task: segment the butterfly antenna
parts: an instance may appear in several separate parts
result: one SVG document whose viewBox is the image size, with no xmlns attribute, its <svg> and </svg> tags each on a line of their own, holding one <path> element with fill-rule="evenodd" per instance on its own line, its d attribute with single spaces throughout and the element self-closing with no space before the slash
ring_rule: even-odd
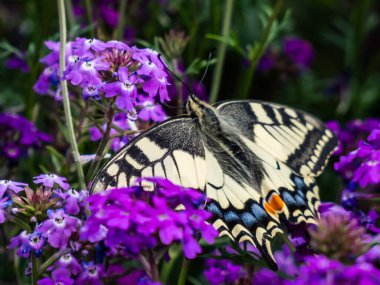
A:
<svg viewBox="0 0 380 285">
<path fill-rule="evenodd" d="M 216 50 L 217 48 L 214 47 L 209 53 L 209 55 L 207 65 L 205 70 L 201 79 L 200 84 L 202 84 L 205 77 L 207 73 L 211 60 L 213 54 Z"/>
<path fill-rule="evenodd" d="M 183 84 L 189 93 L 189 94 L 193 94 L 194 92 L 189 88 L 187 84 L 183 81 L 173 72 L 169 69 L 162 59 L 162 58 L 161 54 L 158 54 L 158 57 L 160 61 L 165 67 L 168 72 L 176 79 Z"/>
</svg>

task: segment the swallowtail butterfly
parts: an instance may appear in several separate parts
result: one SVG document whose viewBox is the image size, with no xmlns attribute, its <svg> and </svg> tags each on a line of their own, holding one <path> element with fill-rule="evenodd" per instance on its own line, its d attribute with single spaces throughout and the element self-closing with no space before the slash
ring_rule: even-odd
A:
<svg viewBox="0 0 380 285">
<path fill-rule="evenodd" d="M 304 112 L 280 105 L 266 102 L 247 100 L 228 101 L 210 105 L 192 94 L 186 104 L 187 114 L 166 120 L 132 140 L 109 160 L 97 174 L 92 183 L 92 191 L 97 192 L 112 188 L 131 186 L 137 177 L 165 177 L 178 184 L 205 192 L 209 200 L 205 208 L 213 214 L 213 225 L 220 233 L 237 242 L 247 241 L 256 246 L 272 268 L 277 269 L 271 248 L 271 241 L 276 234 L 284 231 L 284 221 L 296 224 L 303 222 L 314 223 L 318 216 L 319 196 L 318 189 L 314 178 L 322 172 L 331 153 L 337 145 L 337 138 L 319 120 Z M 147 191 L 154 191 L 154 185 L 145 185 Z"/>
</svg>

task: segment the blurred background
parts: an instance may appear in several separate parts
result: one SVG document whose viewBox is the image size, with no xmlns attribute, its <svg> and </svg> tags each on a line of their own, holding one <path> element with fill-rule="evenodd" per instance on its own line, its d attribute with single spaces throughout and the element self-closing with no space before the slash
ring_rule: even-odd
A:
<svg viewBox="0 0 380 285">
<path fill-rule="evenodd" d="M 324 121 L 336 120 L 343 123 L 352 120 L 379 116 L 380 98 L 380 24 L 379 20 L 380 2 L 373 0 L 345 0 L 274 1 L 262 0 L 257 1 L 243 0 L 236 1 L 202 0 L 187 1 L 181 0 L 130 0 L 126 1 L 98 0 L 78 1 L 67 1 L 69 40 L 73 40 L 77 37 L 94 37 L 105 41 L 115 39 L 141 47 L 147 46 L 159 50 L 170 64 L 174 72 L 201 98 L 212 101 L 243 98 L 255 99 L 281 103 L 310 112 Z M 34 91 L 33 87 L 44 67 L 38 60 L 49 52 L 44 43 L 48 40 L 59 40 L 56 0 L 1 0 L 0 5 L 0 111 L 21 114 L 36 124 L 48 134 L 54 134 L 57 128 L 58 117 L 62 116 L 60 104 L 49 96 L 41 96 Z M 340 179 L 330 170 L 320 180 L 323 200 L 335 200 L 339 197 Z M 25 173 L 29 177 L 41 171 L 33 166 L 42 164 L 42 158 L 33 158 L 23 165 L 18 161 L 18 177 Z M 209 69 L 202 83 L 201 79 L 210 53 L 216 47 L 217 51 L 213 53 Z M 225 49 L 224 64 L 218 67 L 215 58 Z M 8 163 L 6 170 L 2 169 L 1 176 L 12 176 L 11 167 Z M 171 97 L 175 99 L 179 89 L 172 88 Z M 164 107 L 168 115 L 176 115 L 174 110 Z M 221 74 L 220 81 L 214 81 L 219 68 Z M 182 102 L 186 95 L 186 88 L 182 88 Z M 95 146 L 87 146 L 86 150 L 90 152 Z M 226 8 L 231 18 L 226 20 Z M 50 165 L 48 159 L 43 165 Z M 60 148 L 58 139 L 56 149 Z"/>
</svg>

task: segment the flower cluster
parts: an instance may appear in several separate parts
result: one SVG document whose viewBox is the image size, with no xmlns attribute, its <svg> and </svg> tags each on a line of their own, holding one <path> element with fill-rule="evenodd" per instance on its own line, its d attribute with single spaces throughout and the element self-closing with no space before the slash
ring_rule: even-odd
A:
<svg viewBox="0 0 380 285">
<path fill-rule="evenodd" d="M 313 60 L 314 56 L 314 50 L 310 43 L 302 39 L 295 37 L 284 38 L 281 45 L 279 48 L 274 47 L 270 47 L 262 57 L 258 63 L 258 70 L 263 73 L 274 71 L 286 74 L 298 73 L 303 71 L 308 68 L 311 64 Z"/>
<path fill-rule="evenodd" d="M 258 285 L 275 284 L 273 285 L 308 284 L 363 284 L 378 285 L 380 282 L 377 277 L 379 275 L 380 271 L 375 265 L 364 260 L 358 262 L 352 265 L 346 265 L 336 260 L 330 259 L 322 255 L 313 255 L 305 258 L 305 262 L 299 266 L 293 262 L 287 264 L 287 267 L 291 267 L 296 270 L 290 274 L 284 271 L 288 278 L 282 278 L 277 274 L 267 269 L 262 269 L 255 273 L 255 275 L 252 280 L 252 284 Z"/>
<path fill-rule="evenodd" d="M 114 41 L 105 42 L 95 39 L 78 38 L 74 41 L 66 44 L 66 55 L 67 67 L 63 78 L 69 81 L 72 85 L 80 87 L 84 98 L 91 98 L 97 100 L 102 98 L 106 99 L 115 98 L 117 107 L 122 110 L 129 112 L 135 111 L 135 106 L 145 101 L 145 98 L 154 98 L 158 97 L 161 102 L 169 100 L 167 89 L 168 81 L 165 67 L 159 57 L 158 53 L 150 49 L 140 49 L 136 47 L 130 47 L 122 42 Z M 60 98 L 60 92 L 58 72 L 59 56 L 59 43 L 47 41 L 46 45 L 52 52 L 40 60 L 47 66 L 39 78 L 34 87 L 36 92 L 40 94 L 51 94 L 56 98 Z"/>
<path fill-rule="evenodd" d="M 0 113 L 0 155 L 5 157 L 12 161 L 16 161 L 23 156 L 27 156 L 29 148 L 34 148 L 41 147 L 45 143 L 51 142 L 52 138 L 48 135 L 43 132 L 39 131 L 36 126 L 25 118 L 19 115 L 13 114 L 4 113 Z"/>
<path fill-rule="evenodd" d="M 339 140 L 338 149 L 334 153 L 334 155 L 339 155 L 346 154 L 350 151 L 354 150 L 357 146 L 358 141 L 366 138 L 372 130 L 378 127 L 380 123 L 380 120 L 375 118 L 368 118 L 364 120 L 357 119 L 349 121 L 343 126 L 337 121 L 330 121 L 326 123 L 327 127 L 335 133 Z"/>
<path fill-rule="evenodd" d="M 235 284 L 244 274 L 243 270 L 242 270 L 241 266 L 233 264 L 232 262 L 226 259 L 218 259 L 220 260 L 210 258 L 206 260 L 205 265 L 206 270 L 204 271 L 204 275 L 206 279 L 210 285 L 227 284 Z"/>
<path fill-rule="evenodd" d="M 371 130 L 369 136 L 364 140 L 360 140 L 357 145 L 357 149 L 350 152 L 346 155 L 341 156 L 339 161 L 334 166 L 335 170 L 343 176 L 345 180 L 349 182 L 346 190 L 348 194 L 354 192 L 359 185 L 362 189 L 363 188 L 380 183 L 380 124 L 377 124 L 377 126 Z"/>
<path fill-rule="evenodd" d="M 139 186 L 130 188 L 116 189 L 89 197 L 88 202 L 92 214 L 81 229 L 81 239 L 93 242 L 104 241 L 105 245 L 114 251 L 121 251 L 125 254 L 134 256 L 144 250 L 154 249 L 160 241 L 164 245 L 169 245 L 175 242 L 179 242 L 183 245 L 184 255 L 188 258 L 194 258 L 202 251 L 196 237 L 201 237 L 211 244 L 218 234 L 212 225 L 205 223 L 211 214 L 199 207 L 205 204 L 204 196 L 197 191 L 177 186 L 166 180 L 158 179 L 148 179 L 140 182 L 156 189 L 152 192 L 148 192 Z M 184 207 L 184 211 L 177 211 L 177 207 Z"/>
</svg>

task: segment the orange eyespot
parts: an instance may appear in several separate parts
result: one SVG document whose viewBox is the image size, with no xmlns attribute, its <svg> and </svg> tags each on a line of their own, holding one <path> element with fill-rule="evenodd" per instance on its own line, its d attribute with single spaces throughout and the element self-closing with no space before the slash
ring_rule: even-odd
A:
<svg viewBox="0 0 380 285">
<path fill-rule="evenodd" d="M 272 215 L 276 215 L 276 211 L 271 207 L 269 203 L 265 201 L 264 204 L 264 208 L 266 212 Z"/>
<path fill-rule="evenodd" d="M 272 194 L 269 200 L 269 203 L 272 208 L 277 212 L 281 212 L 283 209 L 285 205 L 285 204 L 281 197 L 277 194 Z"/>
<path fill-rule="evenodd" d="M 266 200 L 264 203 L 264 208 L 269 214 L 273 215 L 277 215 L 277 213 L 282 212 L 284 209 L 285 204 L 281 197 L 277 194 L 272 194 L 270 197 L 268 203 Z"/>
</svg>

